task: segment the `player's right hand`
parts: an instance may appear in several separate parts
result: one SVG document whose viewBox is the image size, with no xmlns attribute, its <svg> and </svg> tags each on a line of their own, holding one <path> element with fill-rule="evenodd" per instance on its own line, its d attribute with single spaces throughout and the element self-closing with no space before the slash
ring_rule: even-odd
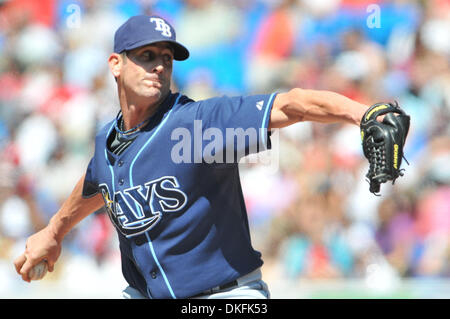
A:
<svg viewBox="0 0 450 319">
<path fill-rule="evenodd" d="M 52 272 L 54 268 L 54 265 L 59 257 L 61 252 L 61 244 L 55 237 L 49 226 L 48 226 L 31 236 L 27 240 L 24 253 L 17 257 L 14 263 L 16 271 L 22 278 L 25 282 L 30 282 L 31 280 L 28 275 L 31 269 L 41 261 L 45 259 L 48 264 L 48 271 Z"/>
</svg>

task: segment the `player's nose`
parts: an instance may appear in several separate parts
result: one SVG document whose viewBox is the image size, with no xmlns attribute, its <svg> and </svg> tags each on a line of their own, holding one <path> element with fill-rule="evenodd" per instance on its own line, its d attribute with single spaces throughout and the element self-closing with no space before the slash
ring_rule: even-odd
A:
<svg viewBox="0 0 450 319">
<path fill-rule="evenodd" d="M 153 67 L 152 72 L 154 73 L 161 74 L 164 70 L 164 66 L 162 62 L 160 63 L 158 63 Z"/>
</svg>

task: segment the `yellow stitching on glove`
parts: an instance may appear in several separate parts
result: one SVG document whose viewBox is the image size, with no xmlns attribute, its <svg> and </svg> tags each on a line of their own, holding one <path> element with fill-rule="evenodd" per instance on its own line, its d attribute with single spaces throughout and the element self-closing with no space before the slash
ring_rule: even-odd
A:
<svg viewBox="0 0 450 319">
<path fill-rule="evenodd" d="M 393 165 L 395 169 L 398 169 L 398 152 L 399 146 L 396 144 L 394 144 L 394 154 Z"/>
<path fill-rule="evenodd" d="M 381 105 L 380 105 L 371 110 L 366 116 L 366 120 L 370 120 L 369 119 L 373 113 L 379 110 L 388 108 L 389 106 L 385 104 Z"/>
</svg>

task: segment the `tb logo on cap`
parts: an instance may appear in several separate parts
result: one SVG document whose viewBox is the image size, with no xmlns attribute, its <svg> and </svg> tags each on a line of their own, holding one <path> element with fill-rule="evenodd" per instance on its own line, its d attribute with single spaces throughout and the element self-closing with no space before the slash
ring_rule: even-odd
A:
<svg viewBox="0 0 450 319">
<path fill-rule="evenodd" d="M 163 36 L 170 37 L 172 36 L 171 29 L 170 27 L 163 19 L 159 18 L 152 17 L 151 19 L 150 17 L 150 22 L 152 22 L 156 23 L 156 25 L 155 30 L 160 31 Z"/>
</svg>

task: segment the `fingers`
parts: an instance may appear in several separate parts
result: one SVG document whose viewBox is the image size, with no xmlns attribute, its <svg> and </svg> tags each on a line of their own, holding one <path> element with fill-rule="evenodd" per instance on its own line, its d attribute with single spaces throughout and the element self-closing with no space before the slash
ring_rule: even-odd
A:
<svg viewBox="0 0 450 319">
<path fill-rule="evenodd" d="M 39 259 L 27 258 L 26 253 L 25 253 L 21 255 L 14 261 L 14 265 L 17 273 L 21 276 L 23 281 L 30 282 L 31 280 L 29 274 L 32 268 L 39 263 L 42 259 Z M 53 267 L 52 265 L 52 269 L 53 271 Z"/>
<path fill-rule="evenodd" d="M 26 246 L 24 252 L 13 262 L 17 273 L 21 276 L 24 281 L 29 282 L 35 277 L 31 278 L 30 271 L 43 260 L 47 260 L 46 269 L 51 272 L 54 270 L 54 266 L 61 252 L 61 243 L 55 240 L 53 235 L 45 228 L 44 229 L 29 237 L 26 242 Z"/>
<path fill-rule="evenodd" d="M 14 263 L 17 273 L 21 276 L 23 281 L 30 282 L 33 280 L 38 280 L 42 279 L 45 275 L 47 271 L 52 272 L 54 269 L 54 261 L 50 267 L 50 263 L 44 258 L 39 260 L 27 259 L 26 255 L 24 254 L 18 257 Z M 45 267 L 39 267 L 42 260 L 45 262 Z"/>
<path fill-rule="evenodd" d="M 47 271 L 53 272 L 56 261 L 52 259 L 50 259 L 45 256 L 43 256 L 38 259 L 28 256 L 26 252 L 17 258 L 14 262 L 15 269 L 17 273 L 21 276 L 23 280 L 27 282 L 31 282 L 31 280 L 36 280 L 40 279 L 44 276 Z M 35 278 L 30 277 L 31 270 L 43 260 L 46 262 L 46 271 L 41 274 L 39 272 Z"/>
<path fill-rule="evenodd" d="M 21 269 L 20 270 L 19 274 L 21 275 L 23 280 L 30 283 L 31 279 L 28 274 L 35 264 L 39 263 L 37 262 L 34 263 L 30 260 L 32 259 L 26 259 L 26 260 Z"/>
<path fill-rule="evenodd" d="M 26 260 L 25 254 L 21 254 L 14 262 L 14 265 L 17 273 L 20 275 L 20 271 L 22 267 Z"/>
<path fill-rule="evenodd" d="M 60 255 L 61 251 L 61 247 L 59 246 L 58 246 L 51 253 L 45 254 L 47 255 L 42 258 L 46 260 L 48 269 L 46 270 L 53 273 L 54 267 Z"/>
<path fill-rule="evenodd" d="M 54 262 L 52 263 L 51 264 L 48 260 L 47 264 L 49 273 L 50 272 L 53 272 L 54 268 Z"/>
</svg>

